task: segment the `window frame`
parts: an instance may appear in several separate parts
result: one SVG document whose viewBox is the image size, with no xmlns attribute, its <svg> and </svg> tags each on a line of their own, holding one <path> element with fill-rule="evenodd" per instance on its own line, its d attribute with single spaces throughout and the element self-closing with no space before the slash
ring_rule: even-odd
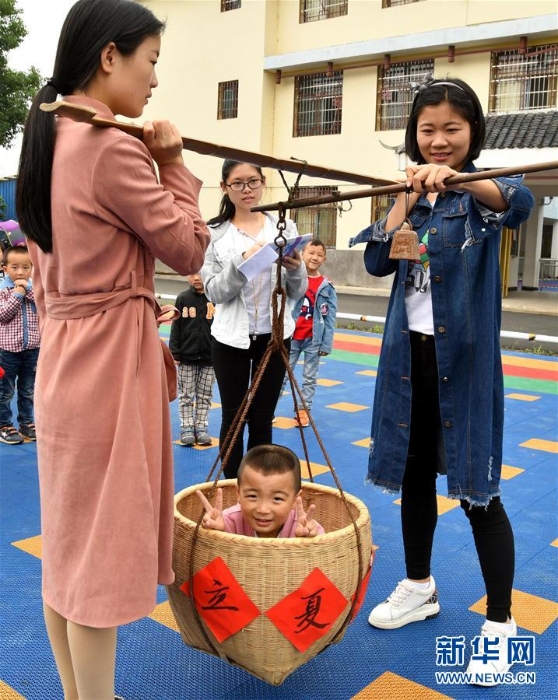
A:
<svg viewBox="0 0 558 700">
<path fill-rule="evenodd" d="M 295 77 L 293 115 L 293 137 L 319 136 L 340 134 L 342 129 L 343 93 L 343 71 L 333 71 L 330 76 L 325 72 L 307 74 Z"/>
<path fill-rule="evenodd" d="M 242 0 L 221 0 L 221 13 L 225 12 L 240 9 Z"/>
<path fill-rule="evenodd" d="M 218 82 L 218 93 L 217 116 L 217 120 L 233 119 L 238 118 L 239 90 L 239 81 L 237 80 Z M 232 90 L 233 92 L 232 98 L 229 99 L 226 94 L 226 90 Z M 231 101 L 231 105 L 227 103 Z"/>
<path fill-rule="evenodd" d="M 557 107 L 558 85 L 558 43 L 528 47 L 524 53 L 517 49 L 491 52 L 488 113 L 493 114 L 553 109 Z M 538 62 L 540 70 L 536 70 Z M 515 84 L 516 90 L 512 91 Z M 507 86 L 508 90 L 502 89 Z"/>
<path fill-rule="evenodd" d="M 348 0 L 299 0 L 299 24 L 308 23 L 348 15 Z"/>
<path fill-rule="evenodd" d="M 426 74 L 434 72 L 434 58 L 423 58 L 393 63 L 388 67 L 378 66 L 376 112 L 376 131 L 385 131 L 401 129 L 405 129 L 409 116 L 414 96 L 412 90 L 412 83 L 420 83 Z M 387 99 L 388 92 L 397 96 L 402 95 L 401 99 Z M 390 114 L 390 110 L 400 112 L 395 114 Z M 387 107 L 395 107 L 397 110 L 391 110 Z M 396 71 L 402 71 L 400 75 L 396 75 Z"/>
<path fill-rule="evenodd" d="M 339 207 L 337 201 L 318 205 L 313 205 L 292 211 L 292 219 L 296 223 L 300 233 L 311 233 L 322 241 L 327 249 L 335 249 L 337 241 L 337 218 Z M 302 199 L 339 193 L 339 188 L 335 186 L 307 186 L 297 188 L 295 195 L 297 199 Z M 309 230 L 301 231 L 300 226 Z"/>
</svg>

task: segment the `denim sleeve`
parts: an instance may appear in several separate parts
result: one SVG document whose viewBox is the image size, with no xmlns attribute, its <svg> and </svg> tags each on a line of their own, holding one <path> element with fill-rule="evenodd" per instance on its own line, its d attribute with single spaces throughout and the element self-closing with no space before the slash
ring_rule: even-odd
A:
<svg viewBox="0 0 558 700">
<path fill-rule="evenodd" d="M 534 198 L 529 189 L 522 184 L 523 176 L 496 178 L 492 180 L 500 191 L 508 206 L 506 210 L 500 213 L 494 212 L 486 207 L 480 202 L 472 198 L 469 214 L 469 223 L 466 234 L 468 240 L 478 240 L 484 238 L 505 226 L 512 229 L 519 227 L 529 216 L 534 206 Z"/>
<path fill-rule="evenodd" d="M 335 289 L 332 284 L 329 289 L 328 302 L 328 312 L 324 319 L 325 328 L 320 349 L 320 351 L 330 354 L 332 350 L 337 311 L 337 294 Z"/>
</svg>

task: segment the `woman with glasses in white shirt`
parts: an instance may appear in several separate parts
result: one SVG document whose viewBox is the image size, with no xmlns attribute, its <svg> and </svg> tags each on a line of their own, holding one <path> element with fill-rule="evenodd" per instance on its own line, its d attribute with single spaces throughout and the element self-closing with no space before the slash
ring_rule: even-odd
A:
<svg viewBox="0 0 558 700">
<path fill-rule="evenodd" d="M 221 186 L 223 194 L 218 215 L 207 222 L 213 239 L 207 251 L 202 274 L 207 296 L 216 306 L 212 329 L 212 358 L 222 406 L 222 420 L 219 443 L 223 445 L 271 337 L 272 327 L 271 295 L 276 283 L 276 263 L 271 263 L 254 276 L 242 273 L 242 264 L 278 236 L 277 217 L 250 210 L 260 202 L 266 182 L 260 167 L 226 159 L 223 164 Z M 248 431 L 247 449 L 262 444 L 272 444 L 272 420 L 286 370 L 281 356 L 276 351 L 271 357 L 250 407 L 246 420 Z M 290 308 L 306 291 L 308 274 L 297 250 L 292 256 L 282 258 L 282 286 L 286 289 L 288 306 L 284 315 L 284 342 L 288 355 L 294 326 Z M 235 441 L 224 469 L 226 478 L 235 478 L 244 452 L 244 426 Z M 296 235 L 296 226 L 288 220 L 285 237 Z"/>
</svg>

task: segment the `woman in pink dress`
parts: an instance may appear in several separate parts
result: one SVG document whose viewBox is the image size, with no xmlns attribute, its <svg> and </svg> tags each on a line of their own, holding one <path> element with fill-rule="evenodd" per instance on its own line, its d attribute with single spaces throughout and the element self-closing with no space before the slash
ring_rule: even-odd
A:
<svg viewBox="0 0 558 700">
<path fill-rule="evenodd" d="M 35 392 L 43 554 L 43 597 L 46 625 L 66 699 L 114 700 L 116 628 L 150 613 L 156 604 L 157 585 L 172 583 L 173 476 L 168 387 L 174 387 L 172 358 L 165 358 L 157 327 L 158 306 L 154 296 L 154 265 L 156 257 L 183 275 L 199 271 L 210 238 L 198 208 L 199 181 L 183 166 L 182 141 L 175 126 L 165 121 L 145 122 L 142 142 L 115 128 L 104 129 L 40 111 L 39 103 L 55 101 L 60 93 L 66 101 L 94 108 L 101 118 L 140 117 L 157 83 L 155 71 L 164 25 L 147 9 L 133 0 L 80 0 L 70 10 L 60 36 L 53 75 L 33 101 L 24 134 L 17 191 L 18 219 L 29 240 L 42 337 Z"/>
</svg>

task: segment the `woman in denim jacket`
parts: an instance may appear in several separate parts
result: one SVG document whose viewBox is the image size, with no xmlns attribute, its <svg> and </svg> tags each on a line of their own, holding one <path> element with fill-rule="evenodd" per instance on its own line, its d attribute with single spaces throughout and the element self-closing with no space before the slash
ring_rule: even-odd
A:
<svg viewBox="0 0 558 700">
<path fill-rule="evenodd" d="M 402 493 L 402 525 L 407 578 L 400 582 L 386 602 L 374 607 L 368 622 L 377 628 L 392 629 L 439 614 L 438 594 L 430 569 L 431 551 L 437 519 L 436 474 L 447 473 L 449 498 L 458 499 L 471 524 L 487 593 L 487 618 L 482 635 L 513 636 L 517 630 L 510 611 L 514 566 L 513 532 L 500 499 L 503 426 L 503 377 L 500 350 L 501 297 L 499 251 L 502 227 L 517 228 L 529 217 L 534 201 L 531 192 L 521 184 L 522 177 L 478 181 L 447 188 L 443 180 L 460 172 L 475 172 L 473 160 L 478 157 L 484 141 L 485 123 L 479 100 L 471 88 L 461 80 L 431 80 L 419 87 L 413 103 L 405 138 L 406 153 L 416 164 L 406 168 L 408 193 L 400 194 L 387 217 L 362 231 L 351 243 L 367 242 L 364 259 L 367 272 L 380 277 L 395 273 L 387 315 L 375 391 L 368 479 L 388 492 Z M 419 238 L 420 261 L 390 260 L 391 237 L 407 216 Z M 494 672 L 510 668 L 503 660 L 484 664 L 480 670 Z M 479 661 L 471 660 L 469 671 L 478 671 Z"/>
</svg>

